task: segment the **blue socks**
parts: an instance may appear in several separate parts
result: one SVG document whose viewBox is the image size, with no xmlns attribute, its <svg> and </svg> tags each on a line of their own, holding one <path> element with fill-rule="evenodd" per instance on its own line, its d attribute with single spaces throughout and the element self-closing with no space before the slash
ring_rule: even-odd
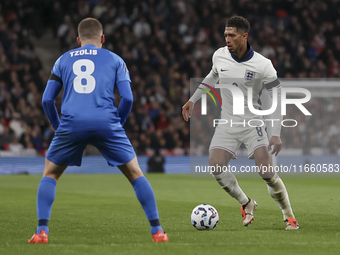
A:
<svg viewBox="0 0 340 255">
<path fill-rule="evenodd" d="M 147 179 L 143 176 L 136 179 L 132 182 L 132 185 L 136 194 L 137 198 L 141 204 L 144 211 L 148 220 L 149 220 L 151 227 L 151 235 L 156 234 L 158 230 L 163 230 L 159 222 L 159 216 L 157 207 L 153 190 L 150 184 Z"/>
<path fill-rule="evenodd" d="M 150 223 L 151 227 L 151 234 L 156 234 L 158 230 L 163 230 L 160 224 L 158 211 L 153 190 L 150 184 L 146 178 L 143 176 L 136 179 L 131 183 L 135 191 L 137 198 L 141 204 L 146 216 Z M 51 213 L 52 205 L 54 201 L 56 192 L 56 182 L 53 178 L 47 177 L 43 177 L 40 182 L 37 195 L 37 210 L 38 220 L 37 235 L 44 229 L 48 235 L 49 233 L 48 222 L 50 218 Z"/>
<path fill-rule="evenodd" d="M 39 234 L 42 230 L 45 230 L 47 235 L 49 233 L 48 222 L 50 218 L 51 213 L 52 205 L 54 201 L 56 192 L 56 182 L 53 178 L 47 177 L 43 177 L 40 182 L 37 194 L 37 207 L 38 223 L 37 232 L 35 233 Z"/>
</svg>

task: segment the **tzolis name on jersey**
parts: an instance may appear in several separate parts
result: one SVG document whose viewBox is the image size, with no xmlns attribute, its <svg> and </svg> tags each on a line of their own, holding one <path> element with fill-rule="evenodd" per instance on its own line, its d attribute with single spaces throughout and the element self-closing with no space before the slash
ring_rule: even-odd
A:
<svg viewBox="0 0 340 255">
<path fill-rule="evenodd" d="M 97 55 L 97 49 L 81 49 L 83 50 L 78 50 L 70 52 L 69 52 L 71 57 L 75 56 L 90 55 Z"/>
</svg>

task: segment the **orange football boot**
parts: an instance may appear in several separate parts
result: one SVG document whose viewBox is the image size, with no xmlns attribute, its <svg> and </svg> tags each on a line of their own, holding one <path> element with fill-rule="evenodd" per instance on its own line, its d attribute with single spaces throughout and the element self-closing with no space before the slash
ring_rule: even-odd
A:
<svg viewBox="0 0 340 255">
<path fill-rule="evenodd" d="M 299 229 L 299 225 L 296 219 L 292 218 L 288 218 L 285 220 L 286 226 L 286 230 L 294 230 Z"/>
<path fill-rule="evenodd" d="M 241 207 L 241 212 L 243 220 L 243 225 L 246 226 L 247 226 L 252 223 L 252 222 L 255 218 L 254 217 L 254 212 L 256 209 L 258 205 L 256 201 L 252 199 L 249 199 L 248 203 L 242 206 Z"/>
<path fill-rule="evenodd" d="M 28 239 L 28 243 L 48 243 L 48 234 L 43 230 L 39 233 L 41 234 L 37 234 L 35 233 L 29 241 Z"/>
<path fill-rule="evenodd" d="M 152 235 L 154 243 L 155 242 L 167 242 L 169 241 L 168 237 L 166 233 L 162 233 L 164 232 L 162 230 L 158 230 L 156 234 Z"/>
</svg>

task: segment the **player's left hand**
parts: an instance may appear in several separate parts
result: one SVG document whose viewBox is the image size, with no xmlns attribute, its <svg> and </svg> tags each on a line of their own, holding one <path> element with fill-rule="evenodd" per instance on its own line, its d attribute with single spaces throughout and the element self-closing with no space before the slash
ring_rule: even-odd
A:
<svg viewBox="0 0 340 255">
<path fill-rule="evenodd" d="M 281 150 L 282 146 L 282 142 L 280 138 L 281 137 L 276 136 L 272 136 L 269 143 L 268 147 L 268 151 L 270 151 L 272 146 L 273 146 L 273 149 L 271 153 L 273 155 L 275 153 L 276 153 L 275 155 L 276 157 Z"/>
</svg>

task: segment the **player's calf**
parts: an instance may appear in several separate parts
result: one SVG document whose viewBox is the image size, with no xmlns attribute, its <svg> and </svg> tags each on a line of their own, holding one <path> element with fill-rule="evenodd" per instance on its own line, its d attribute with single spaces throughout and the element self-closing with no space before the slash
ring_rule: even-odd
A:
<svg viewBox="0 0 340 255">
<path fill-rule="evenodd" d="M 242 205 L 248 202 L 248 198 L 247 197 L 239 186 L 236 177 L 226 169 L 224 168 L 228 163 L 232 157 L 230 153 L 224 150 L 220 149 L 212 149 L 209 153 L 209 161 L 210 167 L 215 167 L 215 171 L 211 171 L 211 173 L 221 187 L 233 197 L 238 200 L 238 202 Z"/>
<path fill-rule="evenodd" d="M 153 236 L 153 241 L 158 242 L 167 242 L 168 240 L 167 234 L 165 234 L 160 224 L 159 220 L 159 216 L 157 207 L 153 190 L 150 184 L 146 178 L 143 176 L 136 179 L 132 182 L 132 186 L 133 186 L 137 197 L 146 215 L 146 216 L 150 223 L 152 238 Z"/>
<path fill-rule="evenodd" d="M 143 174 L 140 168 L 136 156 L 131 161 L 123 165 L 118 166 L 119 168 L 131 183 L 134 189 L 136 196 L 140 203 L 150 224 L 151 229 L 151 233 L 154 241 L 159 242 L 159 240 L 168 240 L 167 236 L 164 232 L 160 224 L 159 220 L 159 216 L 156 202 L 153 190 L 150 184 L 146 178 Z M 159 236 L 161 237 L 156 237 L 156 235 Z"/>
</svg>

